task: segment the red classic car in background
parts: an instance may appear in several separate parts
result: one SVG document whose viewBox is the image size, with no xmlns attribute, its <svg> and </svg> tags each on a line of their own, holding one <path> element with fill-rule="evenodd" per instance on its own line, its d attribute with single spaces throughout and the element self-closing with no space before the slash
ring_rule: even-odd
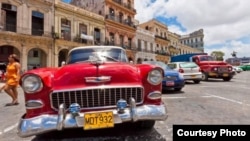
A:
<svg viewBox="0 0 250 141">
<path fill-rule="evenodd" d="M 86 46 L 84 47 L 78 47 L 71 50 L 65 65 L 57 68 L 41 68 L 29 71 L 22 75 L 21 81 L 21 85 L 25 95 L 25 100 L 26 112 L 21 118 L 18 125 L 18 132 L 19 136 L 24 137 L 41 134 L 47 132 L 55 130 L 60 130 L 70 128 L 83 128 L 84 130 L 115 127 L 113 125 L 128 122 L 132 122 L 143 128 L 153 128 L 156 120 L 167 120 L 167 112 L 166 107 L 161 98 L 161 94 L 163 74 L 163 70 L 159 67 L 148 64 L 141 64 L 135 65 L 129 63 L 124 48 L 113 46 Z"/>
</svg>

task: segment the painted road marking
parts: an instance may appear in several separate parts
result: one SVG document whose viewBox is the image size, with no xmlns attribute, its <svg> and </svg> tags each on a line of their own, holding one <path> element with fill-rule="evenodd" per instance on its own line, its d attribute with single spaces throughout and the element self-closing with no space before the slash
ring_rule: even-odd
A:
<svg viewBox="0 0 250 141">
<path fill-rule="evenodd" d="M 12 130 L 17 127 L 18 123 L 17 123 L 13 125 L 8 127 L 1 132 L 0 131 L 0 135 L 1 135 Z"/>
<path fill-rule="evenodd" d="M 182 96 L 178 97 L 162 97 L 162 99 L 180 99 L 193 98 L 198 98 L 196 97 L 187 97 Z M 204 96 L 197 96 L 199 97 L 206 98 L 215 97 L 211 95 L 206 95 Z"/>
<path fill-rule="evenodd" d="M 242 105 L 245 104 L 243 105 L 250 106 L 250 104 L 245 103 L 240 101 L 235 100 L 223 97 L 210 94 L 205 93 L 208 95 L 204 96 L 198 96 L 199 99 L 199 97 L 204 98 L 216 98 L 228 101 Z M 181 99 L 194 98 L 198 98 L 196 97 L 162 97 L 162 99 Z"/>
<path fill-rule="evenodd" d="M 221 99 L 235 103 L 242 105 L 245 104 L 246 106 L 250 106 L 250 104 L 248 104 L 235 100 L 223 97 L 214 95 L 211 95 L 211 96 Z"/>
</svg>

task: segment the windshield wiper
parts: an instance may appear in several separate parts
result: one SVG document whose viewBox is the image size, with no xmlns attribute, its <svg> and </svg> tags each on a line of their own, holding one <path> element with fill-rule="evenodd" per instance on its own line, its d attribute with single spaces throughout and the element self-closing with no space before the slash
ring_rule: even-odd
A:
<svg viewBox="0 0 250 141">
<path fill-rule="evenodd" d="M 89 62 L 91 60 L 86 60 L 84 61 L 77 61 L 73 63 L 80 63 Z"/>
<path fill-rule="evenodd" d="M 112 57 L 104 55 L 101 55 L 101 57 L 104 57 L 108 59 L 112 60 L 116 62 L 118 62 L 120 61 Z"/>
</svg>

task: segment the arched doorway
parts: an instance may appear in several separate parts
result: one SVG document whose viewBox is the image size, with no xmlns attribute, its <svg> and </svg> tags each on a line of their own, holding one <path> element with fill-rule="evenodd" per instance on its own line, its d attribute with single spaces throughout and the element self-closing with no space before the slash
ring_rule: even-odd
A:
<svg viewBox="0 0 250 141">
<path fill-rule="evenodd" d="M 142 59 L 140 58 L 137 59 L 137 64 L 141 64 L 142 63 Z"/>
<path fill-rule="evenodd" d="M 61 50 L 60 50 L 58 58 L 58 67 L 59 65 L 60 67 L 62 62 L 67 60 L 67 56 L 69 51 L 68 49 L 63 49 Z"/>
<path fill-rule="evenodd" d="M 0 62 L 3 63 L 8 63 L 8 56 L 11 54 L 16 54 L 20 59 L 20 61 L 22 61 L 21 58 L 20 53 L 18 49 L 12 46 L 8 45 L 2 45 L 4 46 L 0 46 Z"/>
<path fill-rule="evenodd" d="M 42 50 L 38 48 L 35 48 L 31 49 L 28 53 L 27 64 L 27 68 L 28 70 L 36 68 L 45 67 L 47 66 L 47 57 L 46 53 Z"/>
</svg>

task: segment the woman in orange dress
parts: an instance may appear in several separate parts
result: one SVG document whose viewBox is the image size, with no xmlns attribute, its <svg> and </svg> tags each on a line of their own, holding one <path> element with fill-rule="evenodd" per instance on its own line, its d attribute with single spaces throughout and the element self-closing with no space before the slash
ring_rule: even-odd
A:
<svg viewBox="0 0 250 141">
<path fill-rule="evenodd" d="M 18 95 L 17 88 L 19 84 L 20 76 L 20 65 L 19 60 L 16 54 L 11 54 L 8 59 L 9 61 L 9 63 L 6 70 L 6 82 L 4 87 L 4 91 L 12 98 L 12 102 L 11 103 L 7 103 L 6 106 L 18 105 Z"/>
</svg>

